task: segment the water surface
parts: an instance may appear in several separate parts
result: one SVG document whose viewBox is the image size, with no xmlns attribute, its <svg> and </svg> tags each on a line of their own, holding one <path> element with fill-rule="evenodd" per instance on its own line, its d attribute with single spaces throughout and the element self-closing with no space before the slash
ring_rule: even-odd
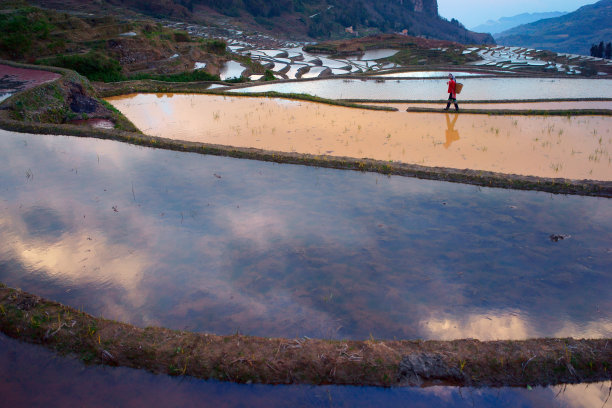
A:
<svg viewBox="0 0 612 408">
<path fill-rule="evenodd" d="M 399 72 L 380 74 L 375 75 L 378 77 L 395 77 L 418 78 L 447 78 L 449 73 L 448 71 L 410 71 L 406 72 Z M 452 72 L 456 78 L 460 78 L 474 76 L 488 76 L 492 75 L 491 73 L 475 72 Z"/>
<path fill-rule="evenodd" d="M 223 334 L 239 331 L 248 335 L 364 339 L 368 338 L 447 339 L 471 337 L 482 339 L 521 339 L 541 336 L 612 337 L 612 277 L 608 271 L 612 260 L 612 203 L 607 199 L 494 189 L 398 177 L 180 153 L 93 139 L 17 134 L 0 130 L 0 281 L 92 313 L 142 326 L 153 325 Z M 564 235 L 564 240 L 551 241 L 550 234 Z"/>
<path fill-rule="evenodd" d="M 240 78 L 245 69 L 246 68 L 239 63 L 234 61 L 227 61 L 220 71 L 220 76 L 221 80 L 224 80 L 234 78 Z"/>
<path fill-rule="evenodd" d="M 233 146 L 252 147 L 268 150 L 373 159 L 462 169 L 466 168 L 516 174 L 575 179 L 612 180 L 612 161 L 610 154 L 612 143 L 612 116 L 589 116 L 573 117 L 460 115 L 436 113 L 405 113 L 406 106 L 398 105 L 399 112 L 372 111 L 281 99 L 178 94 L 134 94 L 107 99 L 146 134 L 169 138 Z"/>
<path fill-rule="evenodd" d="M 363 99 L 386 100 L 439 100 L 448 98 L 446 79 L 422 79 L 388 80 L 384 82 L 379 82 L 374 79 L 368 80 L 326 79 L 315 81 L 278 83 L 235 89 L 230 92 L 263 92 L 274 91 L 282 93 L 304 93 L 330 99 Z M 464 85 L 463 91 L 459 96 L 459 100 L 515 100 L 548 99 L 599 98 L 609 98 L 612 93 L 612 80 L 596 79 L 567 78 L 465 78 L 461 81 Z"/>
</svg>

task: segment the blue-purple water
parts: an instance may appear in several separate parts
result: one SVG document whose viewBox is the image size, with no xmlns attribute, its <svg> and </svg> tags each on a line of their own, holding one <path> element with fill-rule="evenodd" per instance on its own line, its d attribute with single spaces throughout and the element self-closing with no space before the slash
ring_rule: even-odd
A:
<svg viewBox="0 0 612 408">
<path fill-rule="evenodd" d="M 222 334 L 238 331 L 251 335 L 319 338 L 444 339 L 472 337 L 482 339 L 519 339 L 542 336 L 612 337 L 612 202 L 608 199 L 494 189 L 400 177 L 172 152 L 92 139 L 0 132 L 0 282 L 100 315 L 141 326 L 154 325 Z M 555 242 L 550 239 L 551 233 L 565 237 Z"/>
</svg>

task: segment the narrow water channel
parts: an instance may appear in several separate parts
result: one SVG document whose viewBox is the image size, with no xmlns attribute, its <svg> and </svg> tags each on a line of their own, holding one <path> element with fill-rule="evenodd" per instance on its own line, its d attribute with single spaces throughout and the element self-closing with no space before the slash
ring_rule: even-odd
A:
<svg viewBox="0 0 612 408">
<path fill-rule="evenodd" d="M 98 315 L 143 326 L 152 325 L 222 334 L 240 332 L 251 335 L 348 339 L 450 339 L 471 337 L 481 339 L 522 339 L 541 336 L 612 337 L 612 236 L 612 202 L 608 199 L 494 189 L 400 177 L 180 153 L 92 139 L 0 132 L 0 281 Z"/>
</svg>

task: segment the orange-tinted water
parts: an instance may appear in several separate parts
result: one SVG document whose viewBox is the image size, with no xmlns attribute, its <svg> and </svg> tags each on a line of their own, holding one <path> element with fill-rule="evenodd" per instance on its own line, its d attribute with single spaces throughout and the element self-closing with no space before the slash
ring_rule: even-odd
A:
<svg viewBox="0 0 612 408">
<path fill-rule="evenodd" d="M 576 179 L 612 180 L 612 159 L 610 155 L 612 144 L 612 117 L 594 116 L 573 117 L 497 116 L 372 111 L 284 99 L 177 94 L 133 94 L 108 99 L 112 104 L 120 110 L 145 133 L 175 139 L 270 150 L 385 160 L 462 169 L 466 168 L 507 173 Z"/>
</svg>

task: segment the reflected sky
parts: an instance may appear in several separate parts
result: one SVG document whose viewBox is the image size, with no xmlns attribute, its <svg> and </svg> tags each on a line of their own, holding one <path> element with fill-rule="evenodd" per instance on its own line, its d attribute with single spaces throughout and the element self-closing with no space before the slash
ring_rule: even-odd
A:
<svg viewBox="0 0 612 408">
<path fill-rule="evenodd" d="M 39 346 L 21 343 L 0 334 L 0 393 L 6 406 L 50 407 L 81 406 L 111 407 L 154 406 L 209 407 L 286 407 L 290 406 L 333 407 L 464 407 L 502 408 L 506 407 L 597 408 L 611 407 L 610 401 L 606 405 L 610 382 L 549 387 L 517 388 L 460 388 L 456 387 L 394 388 L 332 386 L 278 386 L 238 384 L 154 375 L 141 370 L 95 366 L 87 367 L 77 360 L 57 356 L 51 352 Z"/>
<path fill-rule="evenodd" d="M 459 119 L 452 118 L 450 124 L 441 113 L 407 113 L 401 105 L 398 112 L 364 110 L 307 102 L 274 98 L 262 98 L 183 94 L 135 94 L 109 98 L 110 102 L 121 111 L 146 134 L 174 139 L 287 152 L 294 152 L 341 157 L 368 158 L 437 167 L 480 170 L 545 177 L 577 179 L 612 180 L 612 117 L 596 116 L 573 117 L 460 115 Z"/>
<path fill-rule="evenodd" d="M 282 93 L 304 93 L 330 99 L 363 99 L 386 100 L 438 100 L 447 98 L 447 79 L 388 80 L 383 83 L 375 80 L 325 79 L 324 80 L 268 84 L 231 90 L 230 92 L 265 92 L 274 91 Z M 506 77 L 488 78 L 466 78 L 461 80 L 464 86 L 458 100 L 514 100 L 576 98 L 609 98 L 612 93 L 612 80 L 572 78 L 510 78 Z"/>
<path fill-rule="evenodd" d="M 102 140 L 18 134 L 0 130 L 0 281 L 105 317 L 132 323 L 226 334 L 236 332 L 266 336 L 341 338 L 415 338 L 444 339 L 468 337 L 487 339 L 545 336 L 608 337 L 612 336 L 612 278 L 608 272 L 612 257 L 612 203 L 607 199 L 494 189 L 373 174 L 258 162 L 151 149 Z M 567 239 L 551 242 L 550 234 L 563 234 Z"/>
<path fill-rule="evenodd" d="M 409 78 L 447 78 L 449 73 L 448 71 L 410 71 L 406 72 L 396 72 L 381 74 L 376 74 L 376 77 L 396 77 L 398 78 L 402 77 Z M 488 76 L 493 74 L 482 72 L 462 72 L 452 71 L 456 78 L 460 78 L 474 76 Z"/>
</svg>

